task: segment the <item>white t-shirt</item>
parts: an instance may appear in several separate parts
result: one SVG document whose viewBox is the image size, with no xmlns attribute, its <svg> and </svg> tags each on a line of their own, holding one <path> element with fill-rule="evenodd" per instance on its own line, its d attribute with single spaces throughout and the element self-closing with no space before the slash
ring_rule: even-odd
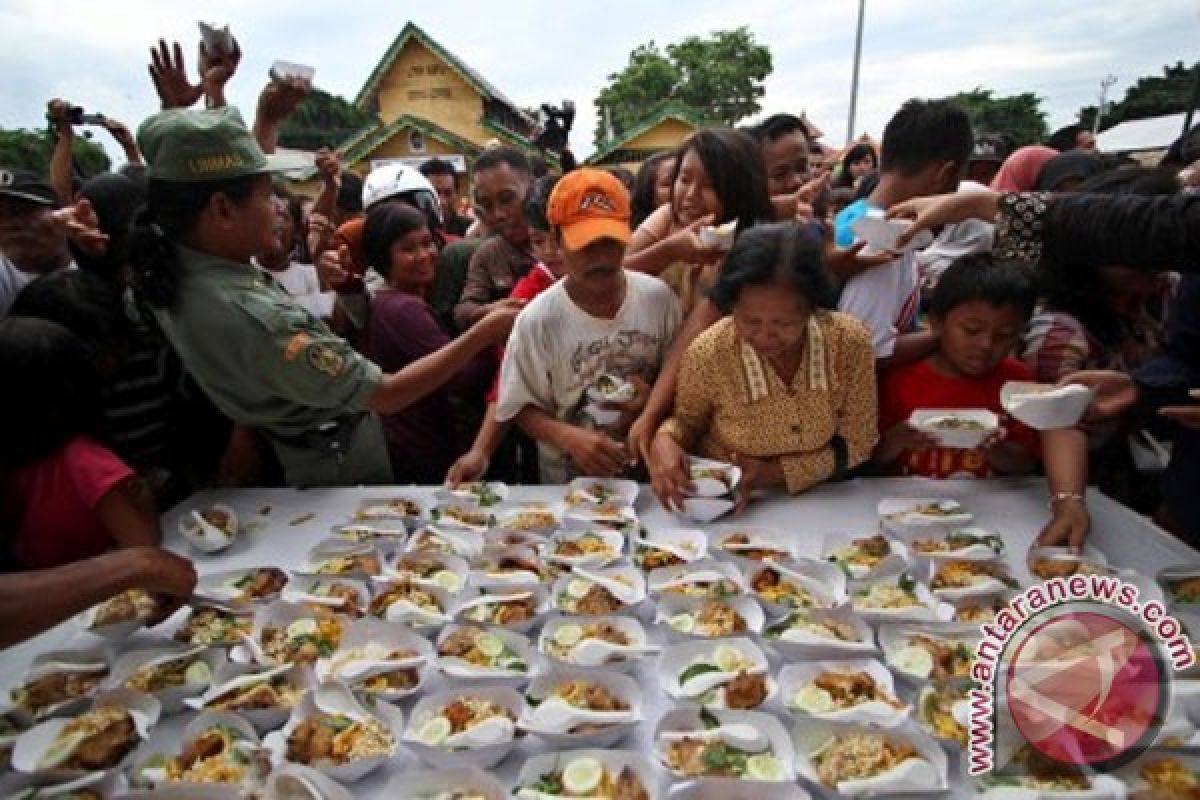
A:
<svg viewBox="0 0 1200 800">
<path fill-rule="evenodd" d="M 318 274 L 314 265 L 296 262 L 292 262 L 287 269 L 280 272 L 271 271 L 272 275 L 295 300 L 302 307 L 315 316 L 327 319 L 332 317 L 336 295 L 333 291 L 321 292 Z"/>
<path fill-rule="evenodd" d="M 665 357 L 682 317 L 675 293 L 658 278 L 641 273 L 625 271 L 627 285 L 624 303 L 613 319 L 598 319 L 581 310 L 570 298 L 562 280 L 535 298 L 518 316 L 509 339 L 501 370 L 496 417 L 502 422 L 513 418 L 527 405 L 533 405 L 570 424 L 590 428 L 601 428 L 584 409 L 589 403 L 586 394 L 602 374 L 627 379 L 638 374 L 651 384 Z M 568 455 L 549 445 L 538 442 L 542 483 L 565 483 L 580 473 Z M 605 429 L 618 437 L 625 432 Z"/>
<path fill-rule="evenodd" d="M 894 352 L 896 337 L 913 329 L 919 307 L 917 261 L 914 253 L 910 251 L 884 265 L 868 269 L 849 279 L 844 286 L 839 303 L 839 310 L 858 318 L 871 330 L 874 353 L 877 359 L 890 357 Z"/>
</svg>

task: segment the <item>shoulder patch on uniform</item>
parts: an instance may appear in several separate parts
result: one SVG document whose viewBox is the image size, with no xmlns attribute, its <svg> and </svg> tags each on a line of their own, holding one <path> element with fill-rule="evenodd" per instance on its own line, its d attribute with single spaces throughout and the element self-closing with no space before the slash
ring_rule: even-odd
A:
<svg viewBox="0 0 1200 800">
<path fill-rule="evenodd" d="M 289 339 L 285 348 L 285 358 L 289 361 L 293 361 L 301 354 L 311 341 L 312 337 L 306 333 L 297 333 Z"/>
<path fill-rule="evenodd" d="M 309 345 L 307 353 L 309 364 L 316 369 L 337 378 L 342 372 L 345 365 L 345 359 L 343 355 L 331 346 L 325 345 Z"/>
</svg>

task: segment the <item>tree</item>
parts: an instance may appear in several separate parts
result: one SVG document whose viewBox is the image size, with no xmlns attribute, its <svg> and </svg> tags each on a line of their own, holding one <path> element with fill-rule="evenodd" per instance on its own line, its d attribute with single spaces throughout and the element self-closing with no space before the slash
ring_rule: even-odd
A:
<svg viewBox="0 0 1200 800">
<path fill-rule="evenodd" d="M 342 98 L 314 88 L 309 95 L 297 108 L 296 112 L 287 119 L 280 130 L 279 146 L 312 151 L 324 146 L 336 146 L 364 128 L 378 123 L 378 118 L 369 112 L 363 111 Z"/>
<path fill-rule="evenodd" d="M 1200 68 L 1200 62 L 1190 68 L 1181 61 L 1163 67 L 1163 75 L 1143 76 L 1127 89 L 1123 99 L 1112 104 L 1102 117 L 1101 130 L 1109 128 L 1121 122 L 1171 114 L 1187 111 L 1190 103 L 1196 70 Z M 1093 124 L 1097 110 L 1096 106 L 1086 106 L 1079 111 L 1080 124 L 1090 128 Z"/>
<path fill-rule="evenodd" d="M 617 137 L 641 122 L 654 107 L 669 101 L 678 103 L 717 123 L 731 125 L 762 110 L 758 102 L 764 94 L 763 82 L 773 69 L 770 49 L 755 42 L 754 35 L 744 26 L 731 31 L 719 31 L 706 38 L 692 36 L 666 47 L 665 52 L 652 40 L 632 51 L 626 68 L 608 76 L 608 85 L 601 90 L 595 104 L 599 116 L 594 138 L 596 146 L 600 146 L 612 136 Z"/>
<path fill-rule="evenodd" d="M 44 177 L 48 176 L 50 160 L 54 145 L 54 141 L 49 132 L 24 129 L 5 130 L 0 128 L 0 166 L 31 170 Z M 101 146 L 81 135 L 73 138 L 73 158 L 76 171 L 82 179 L 86 179 L 109 170 L 111 161 Z"/>
<path fill-rule="evenodd" d="M 1042 99 L 1033 93 L 1029 92 L 1003 97 L 994 97 L 992 91 L 977 87 L 967 92 L 960 92 L 948 98 L 967 112 L 971 120 L 973 130 L 977 133 L 1004 133 L 1012 137 L 1018 146 L 1040 142 L 1047 134 L 1046 115 L 1040 108 Z"/>
</svg>

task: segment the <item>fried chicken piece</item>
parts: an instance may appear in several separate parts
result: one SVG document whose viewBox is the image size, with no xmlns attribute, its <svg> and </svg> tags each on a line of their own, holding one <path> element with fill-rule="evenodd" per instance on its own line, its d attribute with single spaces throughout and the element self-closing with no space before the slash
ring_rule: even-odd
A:
<svg viewBox="0 0 1200 800">
<path fill-rule="evenodd" d="M 699 739 L 682 739 L 672 743 L 668 750 L 668 762 L 676 772 L 686 776 L 695 776 L 709 773 L 709 768 L 704 761 L 704 754 L 707 746 L 705 742 Z"/>
<path fill-rule="evenodd" d="M 473 717 L 471 709 L 463 701 L 459 700 L 452 703 L 444 708 L 442 713 L 450 723 L 453 732 L 458 733 L 464 730 Z"/>
<path fill-rule="evenodd" d="M 439 645 L 438 652 L 439 656 L 463 658 L 475 647 L 475 641 L 481 630 L 474 628 L 465 627 L 456 630 L 452 633 Z"/>
<path fill-rule="evenodd" d="M 93 771 L 107 770 L 117 765 L 137 745 L 138 740 L 132 718 L 126 713 L 123 717 L 109 725 L 101 731 L 85 740 L 74 752 L 65 765 L 71 768 Z"/>
<path fill-rule="evenodd" d="M 890 545 L 887 539 L 881 534 L 876 535 L 868 538 L 861 538 L 853 540 L 853 544 L 857 547 L 863 555 L 876 559 L 881 559 L 890 554 Z"/>
<path fill-rule="evenodd" d="M 756 591 L 761 593 L 775 588 L 780 585 L 781 580 L 780 576 L 775 570 L 769 569 L 762 569 L 755 574 L 752 581 L 752 588 Z"/>
<path fill-rule="evenodd" d="M 292 732 L 287 741 L 287 760 L 303 764 L 309 764 L 332 757 L 334 744 L 334 731 L 313 718 L 299 724 Z"/>
<path fill-rule="evenodd" d="M 270 709 L 278 706 L 280 702 L 279 694 L 273 687 L 266 683 L 261 683 L 240 694 L 219 698 L 209 705 L 217 710 L 246 711 Z"/>
<path fill-rule="evenodd" d="M 730 709 L 740 710 L 757 708 L 765 701 L 767 694 L 767 687 L 766 676 L 762 674 L 751 674 L 743 670 L 739 672 L 735 678 L 726 685 L 725 694 L 725 704 Z"/>
<path fill-rule="evenodd" d="M 632 769 L 627 766 L 622 769 L 617 779 L 614 787 L 613 800 L 649 800 L 649 795 Z"/>
<path fill-rule="evenodd" d="M 257 569 L 251 580 L 242 590 L 244 598 L 262 598 L 279 593 L 287 582 L 287 575 L 283 570 L 271 567 Z"/>
<path fill-rule="evenodd" d="M 593 584 L 586 594 L 578 602 L 576 607 L 577 613 L 589 615 L 602 615 L 614 612 L 621 608 L 621 602 L 605 588 L 597 584 Z"/>
<path fill-rule="evenodd" d="M 536 612 L 535 603 L 532 596 L 518 600 L 507 601 L 496 606 L 494 618 L 496 624 L 503 626 L 518 624 L 532 618 Z"/>
<path fill-rule="evenodd" d="M 183 772 L 190 769 L 197 763 L 221 754 L 225 749 L 225 739 L 216 731 L 210 730 L 203 733 L 188 743 L 179 758 Z"/>
</svg>

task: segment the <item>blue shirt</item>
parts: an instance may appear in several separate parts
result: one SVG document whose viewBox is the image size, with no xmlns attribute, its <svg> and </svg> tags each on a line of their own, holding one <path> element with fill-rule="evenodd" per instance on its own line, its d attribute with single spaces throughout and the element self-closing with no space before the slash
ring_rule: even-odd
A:
<svg viewBox="0 0 1200 800">
<path fill-rule="evenodd" d="M 835 232 L 835 242 L 838 247 L 845 248 L 852 246 L 856 240 L 856 236 L 852 228 L 853 224 L 860 218 L 864 217 L 872 208 L 867 198 L 863 198 L 849 204 L 836 215 L 834 220 Z"/>
</svg>

